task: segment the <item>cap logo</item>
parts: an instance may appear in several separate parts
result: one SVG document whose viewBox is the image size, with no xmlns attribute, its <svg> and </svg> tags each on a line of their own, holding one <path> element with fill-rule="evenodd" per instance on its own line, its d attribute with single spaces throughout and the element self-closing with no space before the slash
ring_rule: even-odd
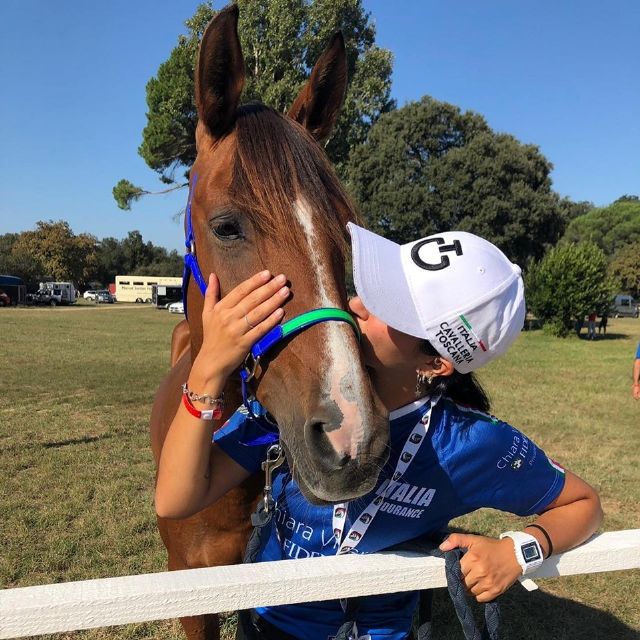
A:
<svg viewBox="0 0 640 640">
<path fill-rule="evenodd" d="M 434 242 L 438 244 L 438 250 L 440 254 L 453 253 L 457 256 L 463 255 L 461 244 L 459 240 L 455 240 L 449 245 L 445 244 L 445 239 L 440 237 L 429 237 L 418 242 L 411 248 L 411 257 L 414 263 L 421 268 L 430 271 L 438 271 L 446 268 L 450 266 L 450 260 L 448 256 L 443 255 L 439 263 L 429 263 L 422 259 L 420 255 L 420 250 L 426 245 Z"/>
<path fill-rule="evenodd" d="M 472 326 L 464 315 L 460 315 L 459 317 L 467 329 L 471 332 L 478 342 L 479 346 L 481 347 L 482 351 L 487 352 L 487 347 L 483 342 L 475 333 Z"/>
</svg>

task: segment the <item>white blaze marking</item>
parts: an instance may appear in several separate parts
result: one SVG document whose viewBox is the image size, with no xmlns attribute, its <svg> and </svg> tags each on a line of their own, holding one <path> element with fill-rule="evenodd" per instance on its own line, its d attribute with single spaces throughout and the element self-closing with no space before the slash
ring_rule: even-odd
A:
<svg viewBox="0 0 640 640">
<path fill-rule="evenodd" d="M 362 390 L 366 388 L 366 382 L 363 378 L 363 370 L 357 365 L 360 361 L 358 354 L 353 352 L 353 346 L 349 342 L 342 322 L 328 322 L 323 325 L 327 331 L 326 354 L 330 365 L 325 373 L 324 388 L 329 390 L 329 395 L 341 410 L 344 416 L 341 430 L 345 428 L 350 435 L 350 451 L 346 452 L 353 457 L 357 455 L 363 433 L 363 417 L 361 411 L 363 405 Z M 307 239 L 312 264 L 316 267 L 317 288 L 320 298 L 320 305 L 324 307 L 341 307 L 336 300 L 331 300 L 327 292 L 332 279 L 318 252 L 312 212 L 305 202 L 298 198 L 295 205 L 295 212 Z M 348 389 L 352 401 L 345 397 L 342 389 Z M 336 431 L 327 433 L 331 441 L 330 435 Z"/>
</svg>

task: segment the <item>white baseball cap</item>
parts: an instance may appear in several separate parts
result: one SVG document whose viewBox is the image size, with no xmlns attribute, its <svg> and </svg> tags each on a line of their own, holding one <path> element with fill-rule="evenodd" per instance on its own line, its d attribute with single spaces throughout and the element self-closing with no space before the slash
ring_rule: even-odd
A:
<svg viewBox="0 0 640 640">
<path fill-rule="evenodd" d="M 388 325 L 404 333 L 426 340 L 461 373 L 473 371 L 505 352 L 521 331 L 525 317 L 524 287 L 520 267 L 513 263 L 494 245 L 480 237 L 466 232 L 443 232 L 401 246 L 352 223 L 348 223 L 353 252 L 353 268 L 355 288 L 365 307 Z"/>
</svg>

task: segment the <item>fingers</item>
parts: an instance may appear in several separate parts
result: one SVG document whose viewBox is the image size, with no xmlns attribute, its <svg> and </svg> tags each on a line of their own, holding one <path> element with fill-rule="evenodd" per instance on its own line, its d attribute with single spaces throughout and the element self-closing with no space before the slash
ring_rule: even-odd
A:
<svg viewBox="0 0 640 640">
<path fill-rule="evenodd" d="M 205 330 L 205 338 L 212 335 L 216 342 L 231 342 L 245 350 L 279 322 L 284 315 L 283 306 L 290 294 L 290 289 L 285 285 L 286 277 L 282 274 L 272 278 L 269 271 L 263 271 L 242 282 L 224 297 L 220 299 L 220 283 L 214 274 L 210 274 L 203 310 L 203 326 Z"/>
<path fill-rule="evenodd" d="M 232 317 L 242 319 L 247 316 L 246 324 L 250 323 L 254 327 L 261 322 L 269 315 L 282 303 L 282 299 L 276 297 L 273 304 L 270 303 L 263 307 L 259 306 L 268 301 L 286 284 L 286 277 L 282 274 L 272 278 L 269 271 L 263 271 L 242 282 L 233 289 L 220 301 L 219 296 L 219 284 L 217 288 L 218 296 L 214 303 L 219 303 L 220 309 L 225 309 Z M 286 289 L 281 295 L 285 300 L 288 296 L 290 290 Z M 256 308 L 258 313 L 253 313 Z"/>
<path fill-rule="evenodd" d="M 472 534 L 466 534 L 454 533 L 449 535 L 447 539 L 442 542 L 439 547 L 441 551 L 448 551 L 457 548 L 466 548 L 468 549 L 472 547 L 478 537 Z"/>
<path fill-rule="evenodd" d="M 236 306 L 238 310 L 238 316 L 247 314 L 252 325 L 255 325 L 268 315 L 287 298 L 289 294 L 289 289 L 285 286 L 286 277 L 281 274 L 253 291 L 244 298 L 240 300 Z M 280 292 L 280 296 L 276 295 Z"/>
<path fill-rule="evenodd" d="M 252 344 L 254 343 L 279 323 L 284 315 L 284 310 L 279 307 L 245 334 Z"/>
<path fill-rule="evenodd" d="M 487 590 L 475 596 L 478 603 L 487 603 L 492 601 L 496 599 L 501 593 L 496 593 L 492 590 Z"/>
<path fill-rule="evenodd" d="M 256 274 L 238 285 L 227 294 L 224 299 L 224 305 L 228 308 L 234 307 L 251 293 L 271 280 L 271 273 L 267 270 L 265 270 Z"/>
<path fill-rule="evenodd" d="M 212 311 L 214 307 L 220 299 L 220 287 L 218 277 L 212 273 L 209 275 L 208 284 L 204 298 L 204 311 Z"/>
<path fill-rule="evenodd" d="M 494 590 L 492 582 L 486 578 L 488 577 L 477 572 L 478 571 L 466 569 L 463 582 L 467 593 L 475 597 L 478 602 L 488 602 L 495 598 L 497 594 L 494 594 Z"/>
<path fill-rule="evenodd" d="M 285 302 L 289 295 L 290 291 L 288 287 L 282 286 L 274 292 L 262 302 L 253 308 L 248 298 L 242 305 L 246 306 L 247 311 L 243 319 L 248 329 L 247 334 L 263 334 L 271 328 L 265 329 L 265 321 L 269 324 L 275 319 L 272 325 L 273 327 L 283 317 L 284 311 L 280 306 Z M 258 299 L 262 298 L 263 295 L 273 290 L 273 287 L 266 285 L 260 289 L 261 293 Z M 264 289 L 268 291 L 261 291 Z"/>
</svg>

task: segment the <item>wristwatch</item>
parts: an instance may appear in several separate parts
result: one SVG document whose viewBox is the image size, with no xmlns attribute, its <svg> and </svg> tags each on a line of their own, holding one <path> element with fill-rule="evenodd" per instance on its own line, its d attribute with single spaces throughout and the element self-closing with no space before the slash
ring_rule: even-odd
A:
<svg viewBox="0 0 640 640">
<path fill-rule="evenodd" d="M 543 553 L 540 544 L 534 536 L 520 531 L 508 531 L 500 535 L 500 539 L 507 537 L 511 538 L 513 542 L 516 558 L 518 563 L 522 569 L 522 576 L 534 571 L 544 562 Z"/>
</svg>

